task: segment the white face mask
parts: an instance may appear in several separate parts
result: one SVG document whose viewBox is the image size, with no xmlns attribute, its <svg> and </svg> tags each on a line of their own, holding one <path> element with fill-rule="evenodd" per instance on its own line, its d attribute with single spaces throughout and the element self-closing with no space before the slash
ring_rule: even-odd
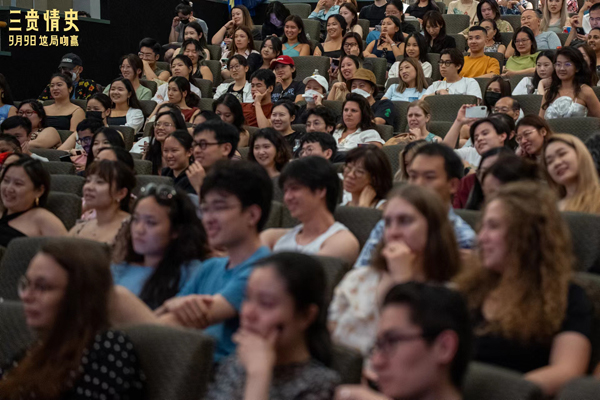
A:
<svg viewBox="0 0 600 400">
<path fill-rule="evenodd" d="M 355 88 L 357 89 L 354 89 L 350 92 L 352 93 L 360 95 L 366 98 L 368 98 L 372 95 L 370 93 L 363 90 L 359 88 Z"/>
<path fill-rule="evenodd" d="M 75 72 L 71 72 L 72 78 L 72 80 L 74 83 L 77 79 L 77 73 Z"/>
<path fill-rule="evenodd" d="M 322 94 L 314 90 L 307 90 L 303 95 L 304 98 L 307 103 L 314 103 L 314 98 L 312 98 L 316 95 L 322 98 L 324 97 Z"/>
</svg>

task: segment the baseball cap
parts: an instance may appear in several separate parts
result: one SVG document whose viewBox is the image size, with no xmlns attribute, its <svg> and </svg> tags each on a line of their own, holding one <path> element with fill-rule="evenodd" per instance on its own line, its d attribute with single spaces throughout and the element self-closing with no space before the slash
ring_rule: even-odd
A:
<svg viewBox="0 0 600 400">
<path fill-rule="evenodd" d="M 270 64 L 270 69 L 274 69 L 277 64 L 290 65 L 294 66 L 295 65 L 293 60 L 290 56 L 282 55 L 277 58 L 272 60 Z"/>
<path fill-rule="evenodd" d="M 329 92 L 328 91 L 328 82 L 323 76 L 315 74 L 304 79 L 303 82 L 306 85 L 309 81 L 313 80 L 315 81 L 324 88 L 325 93 Z"/>
<path fill-rule="evenodd" d="M 82 62 L 81 58 L 77 55 L 73 53 L 68 53 L 63 56 L 59 65 L 58 68 L 66 67 L 71 69 L 75 66 L 82 66 Z"/>
</svg>

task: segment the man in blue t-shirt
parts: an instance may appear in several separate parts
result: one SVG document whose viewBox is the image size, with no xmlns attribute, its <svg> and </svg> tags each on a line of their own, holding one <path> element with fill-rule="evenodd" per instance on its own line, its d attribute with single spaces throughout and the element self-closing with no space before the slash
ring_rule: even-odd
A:
<svg viewBox="0 0 600 400">
<path fill-rule="evenodd" d="M 202 221 L 212 248 L 226 251 L 228 257 L 208 258 L 182 289 L 177 297 L 168 300 L 159 308 L 153 312 L 137 298 L 120 287 L 117 291 L 117 320 L 132 323 L 158 323 L 202 329 L 217 340 L 214 358 L 217 362 L 235 350 L 231 337 L 239 325 L 239 313 L 245 293 L 247 280 L 256 262 L 269 254 L 268 248 L 261 246 L 259 235 L 269 216 L 273 189 L 271 180 L 265 170 L 258 164 L 245 161 L 222 160 L 216 163 L 204 179 L 201 191 L 201 201 Z"/>
</svg>

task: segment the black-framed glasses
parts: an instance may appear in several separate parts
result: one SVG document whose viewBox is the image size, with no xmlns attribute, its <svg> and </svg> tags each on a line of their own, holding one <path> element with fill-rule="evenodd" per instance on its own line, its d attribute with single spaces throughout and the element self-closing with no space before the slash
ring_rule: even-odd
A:
<svg viewBox="0 0 600 400">
<path fill-rule="evenodd" d="M 139 198 L 150 196 L 155 196 L 162 200 L 170 200 L 174 198 L 177 194 L 176 189 L 172 186 L 163 184 L 149 183 L 140 189 L 140 194 Z"/>
<path fill-rule="evenodd" d="M 440 66 L 443 66 L 441 65 L 448 67 L 454 64 L 452 61 L 448 60 L 449 61 L 444 61 L 440 60 L 439 63 Z"/>
<path fill-rule="evenodd" d="M 76 143 L 82 145 L 87 145 L 91 143 L 93 137 L 87 136 L 89 137 L 84 137 L 76 139 Z"/>
<path fill-rule="evenodd" d="M 201 140 L 198 142 L 194 141 L 192 142 L 192 146 L 193 148 L 198 147 L 200 147 L 201 150 L 205 150 L 208 146 L 217 145 L 221 144 L 217 142 L 209 142 L 205 140 Z"/>
</svg>

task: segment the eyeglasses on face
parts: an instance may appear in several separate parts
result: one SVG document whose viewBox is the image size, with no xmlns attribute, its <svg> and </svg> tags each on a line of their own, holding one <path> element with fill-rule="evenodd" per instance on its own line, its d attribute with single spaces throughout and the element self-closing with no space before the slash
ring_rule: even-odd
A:
<svg viewBox="0 0 600 400">
<path fill-rule="evenodd" d="M 173 186 L 163 184 L 149 183 L 140 189 L 140 194 L 139 198 L 150 196 L 155 196 L 162 200 L 170 200 L 177 195 L 177 192 Z"/>
<path fill-rule="evenodd" d="M 452 65 L 454 65 L 454 63 L 452 61 L 448 60 L 449 61 L 444 61 L 440 60 L 439 63 L 440 66 L 444 66 L 448 67 Z"/>
<path fill-rule="evenodd" d="M 192 143 L 192 147 L 200 147 L 201 150 L 205 150 L 208 146 L 217 145 L 221 144 L 217 142 L 209 142 L 205 140 L 200 140 L 199 142 L 193 141 Z"/>
</svg>

